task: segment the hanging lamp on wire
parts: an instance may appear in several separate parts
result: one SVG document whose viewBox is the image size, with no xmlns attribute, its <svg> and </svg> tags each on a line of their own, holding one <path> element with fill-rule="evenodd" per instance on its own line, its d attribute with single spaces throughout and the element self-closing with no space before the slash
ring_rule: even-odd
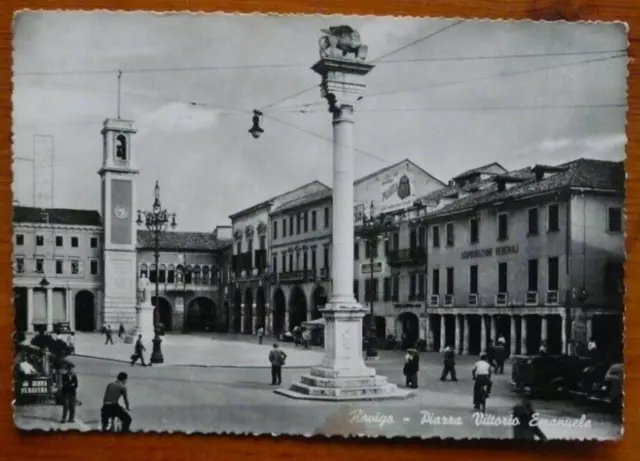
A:
<svg viewBox="0 0 640 461">
<path fill-rule="evenodd" d="M 252 135 L 254 139 L 258 139 L 264 131 L 261 127 L 260 124 L 263 114 L 260 110 L 254 110 L 252 120 L 253 126 L 247 131 Z"/>
</svg>

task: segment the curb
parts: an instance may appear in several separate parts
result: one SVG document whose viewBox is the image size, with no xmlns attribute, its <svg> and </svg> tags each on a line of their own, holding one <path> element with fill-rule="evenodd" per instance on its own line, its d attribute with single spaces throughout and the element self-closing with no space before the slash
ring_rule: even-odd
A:
<svg viewBox="0 0 640 461">
<path fill-rule="evenodd" d="M 156 367 L 184 367 L 207 368 L 226 368 L 233 369 L 231 368 L 246 369 L 270 369 L 270 366 L 254 365 L 214 365 L 192 364 L 157 364 Z M 74 354 L 73 357 L 79 357 L 112 362 L 129 364 L 130 362 L 126 360 L 81 354 Z M 307 369 L 318 365 L 312 365 L 287 366 L 286 369 Z"/>
</svg>

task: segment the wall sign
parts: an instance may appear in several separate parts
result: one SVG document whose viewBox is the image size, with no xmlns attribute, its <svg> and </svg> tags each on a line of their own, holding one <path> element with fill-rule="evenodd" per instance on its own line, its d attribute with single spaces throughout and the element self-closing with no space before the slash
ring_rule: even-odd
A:
<svg viewBox="0 0 640 461">
<path fill-rule="evenodd" d="M 500 246 L 493 248 L 487 248 L 475 250 L 463 251 L 461 254 L 461 260 L 470 259 L 474 259 L 486 257 L 492 257 L 495 253 L 495 256 L 502 256 L 512 254 L 517 254 L 519 251 L 519 246 L 517 244 L 513 245 Z"/>
</svg>

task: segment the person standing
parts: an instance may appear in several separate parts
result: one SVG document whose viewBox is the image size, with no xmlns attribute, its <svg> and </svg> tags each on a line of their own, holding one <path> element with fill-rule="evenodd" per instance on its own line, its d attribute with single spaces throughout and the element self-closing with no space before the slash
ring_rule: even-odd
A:
<svg viewBox="0 0 640 461">
<path fill-rule="evenodd" d="M 143 367 L 146 367 L 146 363 L 145 363 L 143 354 L 146 349 L 142 342 L 142 335 L 140 334 L 135 344 L 134 349 L 134 353 L 132 357 L 131 366 L 134 366 L 135 362 L 139 359 Z"/>
<path fill-rule="evenodd" d="M 123 324 L 121 323 L 119 327 L 118 334 L 118 338 L 121 339 L 125 333 L 125 329 Z"/>
<path fill-rule="evenodd" d="M 264 332 L 264 328 L 261 326 L 260 326 L 257 331 L 258 341 L 259 339 L 259 344 L 262 344 L 263 342 Z"/>
<path fill-rule="evenodd" d="M 106 328 L 105 331 L 106 338 L 105 343 L 105 345 L 109 344 L 114 345 L 112 337 L 113 333 L 113 332 L 109 324 Z"/>
<path fill-rule="evenodd" d="M 455 367 L 455 353 L 450 345 L 447 345 L 444 351 L 443 358 L 443 369 L 440 380 L 445 382 L 447 377 L 450 373 L 453 382 L 458 381 L 457 379 Z"/>
<path fill-rule="evenodd" d="M 406 358 L 405 367 L 406 383 L 407 387 L 414 388 L 418 388 L 417 379 L 419 368 L 419 358 L 418 351 L 414 349 L 408 349 Z"/>
<path fill-rule="evenodd" d="M 513 438 L 517 440 L 534 440 L 537 438 L 543 441 L 547 440 L 547 437 L 538 425 L 532 423 L 535 413 L 529 400 L 526 398 L 521 402 L 514 406 L 513 409 L 512 415 L 517 424 L 513 426 Z"/>
<path fill-rule="evenodd" d="M 61 391 L 63 411 L 61 422 L 62 423 L 70 422 L 71 423 L 75 422 L 75 409 L 77 401 L 76 396 L 77 398 L 78 379 L 74 370 L 75 364 L 68 362 L 66 365 L 66 371 L 62 376 L 62 380 Z"/>
<path fill-rule="evenodd" d="M 278 346 L 275 342 L 272 349 L 269 354 L 269 360 L 271 364 L 272 385 L 280 385 L 282 380 L 282 367 L 285 363 L 287 357 L 286 353 L 278 348 Z"/>
<path fill-rule="evenodd" d="M 499 341 L 494 350 L 496 367 L 495 366 L 495 370 L 496 374 L 504 374 L 504 366 L 506 359 L 506 349 L 503 343 Z"/>
</svg>

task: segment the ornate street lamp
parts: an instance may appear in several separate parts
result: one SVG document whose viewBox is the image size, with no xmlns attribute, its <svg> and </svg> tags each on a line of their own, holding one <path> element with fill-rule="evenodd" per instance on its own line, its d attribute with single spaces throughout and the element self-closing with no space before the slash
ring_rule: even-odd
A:
<svg viewBox="0 0 640 461">
<path fill-rule="evenodd" d="M 578 323 L 578 318 L 573 319 L 569 324 L 569 328 L 571 329 L 571 338 L 574 342 L 577 336 L 584 334 L 585 336 L 583 343 L 589 340 L 586 336 L 586 302 L 589 296 L 589 294 L 584 286 L 579 291 L 574 288 L 572 290 L 572 297 L 580 311 L 581 321 L 583 323 Z M 577 343 L 573 345 L 577 348 Z"/>
<path fill-rule="evenodd" d="M 375 210 L 373 200 L 370 206 L 370 211 L 369 216 L 363 216 L 362 224 L 358 231 L 359 236 L 364 240 L 369 256 L 370 275 L 369 284 L 369 302 L 370 308 L 368 325 L 364 325 L 368 336 L 366 342 L 366 358 L 378 357 L 377 346 L 377 338 L 376 325 L 374 313 L 374 294 L 373 289 L 374 283 L 374 262 L 377 256 L 377 252 L 380 241 L 386 241 L 388 237 L 388 233 L 394 228 L 392 219 L 389 215 L 381 214 L 375 216 Z"/>
<path fill-rule="evenodd" d="M 260 122 L 262 118 L 263 114 L 260 110 L 254 110 L 252 120 L 253 126 L 247 131 L 252 135 L 254 139 L 258 139 L 264 131 L 260 126 Z"/>
<path fill-rule="evenodd" d="M 163 233 L 167 232 L 169 228 L 174 229 L 176 226 L 176 214 L 167 212 L 167 210 L 162 208 L 160 200 L 160 192 L 158 180 L 156 181 L 153 205 L 151 211 L 138 210 L 137 224 L 142 227 L 143 223 L 153 238 L 154 246 L 154 256 L 156 272 L 155 277 L 155 303 L 154 324 L 159 323 L 159 279 L 158 275 L 159 269 L 159 245 L 160 237 Z"/>
</svg>

